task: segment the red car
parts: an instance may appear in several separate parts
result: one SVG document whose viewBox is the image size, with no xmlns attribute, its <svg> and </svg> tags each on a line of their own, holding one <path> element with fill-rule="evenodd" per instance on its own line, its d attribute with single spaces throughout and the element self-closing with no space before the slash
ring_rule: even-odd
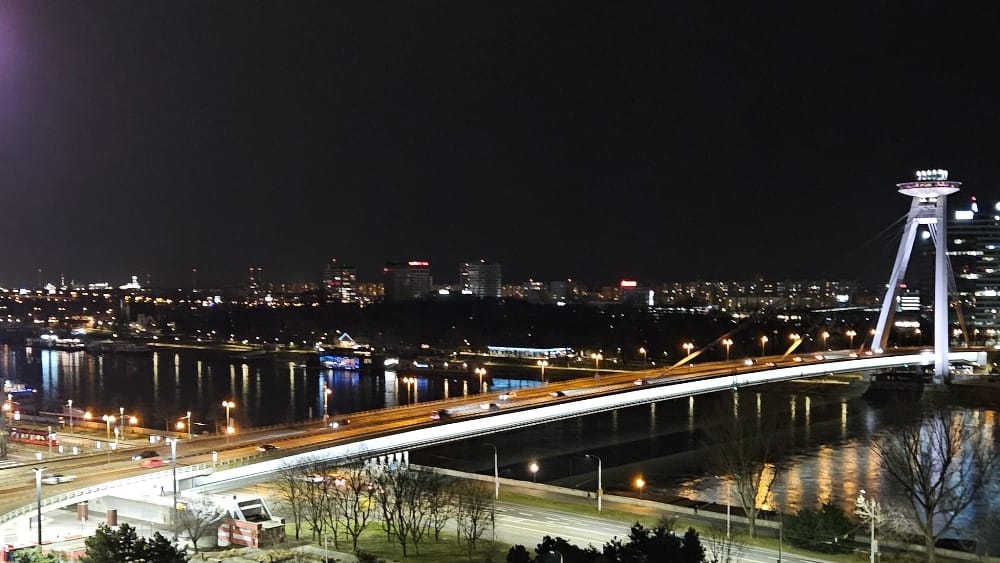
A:
<svg viewBox="0 0 1000 563">
<path fill-rule="evenodd" d="M 142 460 L 140 464 L 141 467 L 148 468 L 160 467 L 166 464 L 163 459 L 159 457 L 153 457 L 151 458 L 147 458 Z"/>
</svg>

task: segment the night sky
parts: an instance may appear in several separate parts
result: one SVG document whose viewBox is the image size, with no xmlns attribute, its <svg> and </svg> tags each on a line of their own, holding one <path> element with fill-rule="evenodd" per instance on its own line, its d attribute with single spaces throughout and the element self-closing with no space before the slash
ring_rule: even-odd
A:
<svg viewBox="0 0 1000 563">
<path fill-rule="evenodd" d="M 887 278 L 899 233 L 891 225 L 907 212 L 908 201 L 894 190 L 918 168 L 947 168 L 964 185 L 952 207 L 972 195 L 991 202 L 1000 195 L 999 18 L 993 3 L 757 3 L 422 2 L 97 2 L 6 0 L 0 3 L 0 191 L 2 197 L 0 285 L 33 284 L 41 267 L 45 280 L 122 281 L 130 274 L 151 274 L 154 285 L 190 287 L 193 267 L 200 285 L 236 285 L 251 265 L 263 268 L 265 279 L 315 280 L 330 257 L 358 266 L 360 278 L 375 280 L 386 260 L 429 259 L 436 282 L 454 281 L 461 260 L 484 258 L 503 263 L 505 281 L 572 279 L 600 285 L 631 276 L 643 282 L 702 279 Z"/>
</svg>

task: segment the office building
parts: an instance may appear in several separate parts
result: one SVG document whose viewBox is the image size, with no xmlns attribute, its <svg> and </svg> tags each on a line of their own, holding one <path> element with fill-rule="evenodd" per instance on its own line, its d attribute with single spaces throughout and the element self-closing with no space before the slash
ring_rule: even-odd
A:
<svg viewBox="0 0 1000 563">
<path fill-rule="evenodd" d="M 394 302 L 426 298 L 430 296 L 432 288 L 432 281 L 429 262 L 422 260 L 413 260 L 406 262 L 390 262 L 383 268 L 384 288 L 384 301 L 389 302 Z"/>
<path fill-rule="evenodd" d="M 336 259 L 332 259 L 324 268 L 322 283 L 325 301 L 329 303 L 353 303 L 358 301 L 358 296 L 356 290 L 357 281 L 355 268 L 349 265 L 338 263 Z"/>
<path fill-rule="evenodd" d="M 460 272 L 460 280 L 461 290 L 463 294 L 473 295 L 480 298 L 501 298 L 502 279 L 501 264 L 480 260 L 473 262 L 466 262 L 461 265 Z"/>
<path fill-rule="evenodd" d="M 992 344 L 997 342 L 1000 329 L 1000 202 L 981 209 L 974 196 L 965 204 L 956 205 L 948 226 L 948 251 L 955 279 L 955 291 L 961 303 L 970 342 Z"/>
</svg>

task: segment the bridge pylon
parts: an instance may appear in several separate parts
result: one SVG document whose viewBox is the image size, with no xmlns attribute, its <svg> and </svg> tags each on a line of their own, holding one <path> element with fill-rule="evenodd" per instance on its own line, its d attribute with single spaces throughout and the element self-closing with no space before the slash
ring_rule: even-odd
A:
<svg viewBox="0 0 1000 563">
<path fill-rule="evenodd" d="M 873 339 L 872 348 L 876 351 L 882 351 L 887 344 L 888 334 L 895 312 L 895 302 L 903 282 L 917 232 L 920 225 L 926 225 L 934 242 L 935 251 L 934 302 L 934 350 L 935 360 L 934 383 L 943 383 L 948 373 L 949 313 L 948 289 L 950 268 L 947 255 L 947 212 L 946 199 L 948 195 L 959 191 L 961 183 L 948 180 L 948 170 L 935 169 L 916 171 L 916 181 L 897 184 L 898 192 L 912 198 L 911 205 L 890 278 Z"/>
</svg>

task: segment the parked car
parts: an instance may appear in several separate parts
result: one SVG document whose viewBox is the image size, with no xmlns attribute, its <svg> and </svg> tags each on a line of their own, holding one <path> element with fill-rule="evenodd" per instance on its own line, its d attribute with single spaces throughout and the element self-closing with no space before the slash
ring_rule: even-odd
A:
<svg viewBox="0 0 1000 563">
<path fill-rule="evenodd" d="M 132 456 L 132 461 L 137 461 L 149 458 L 157 457 L 160 455 L 156 451 L 152 450 L 146 450 Z"/>
<path fill-rule="evenodd" d="M 256 447 L 257 451 L 262 452 L 266 452 L 278 449 L 278 447 L 272 444 L 262 444 Z"/>
<path fill-rule="evenodd" d="M 351 422 L 349 418 L 343 418 L 332 421 L 329 425 L 331 428 L 335 429 L 348 424 Z"/>
<path fill-rule="evenodd" d="M 152 457 L 141 460 L 140 466 L 146 468 L 151 468 L 160 467 L 166 465 L 163 459 L 159 457 Z"/>
<path fill-rule="evenodd" d="M 75 475 L 59 474 L 50 474 L 42 477 L 41 482 L 44 484 L 52 485 L 74 481 L 77 477 Z"/>
</svg>

